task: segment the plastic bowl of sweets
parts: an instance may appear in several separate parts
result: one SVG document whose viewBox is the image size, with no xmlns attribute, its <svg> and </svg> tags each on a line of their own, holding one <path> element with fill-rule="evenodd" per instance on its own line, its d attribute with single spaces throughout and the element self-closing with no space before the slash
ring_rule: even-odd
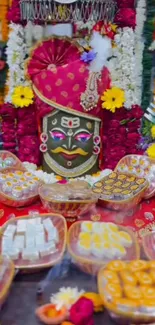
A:
<svg viewBox="0 0 155 325">
<path fill-rule="evenodd" d="M 26 206 L 31 204 L 37 200 L 39 196 L 38 193 L 38 188 L 40 184 L 41 183 L 39 179 L 29 172 L 23 169 L 13 169 L 12 167 L 12 169 L 8 171 L 0 172 L 0 202 L 8 206 L 19 207 Z"/>
<path fill-rule="evenodd" d="M 95 183 L 93 187 L 93 192 L 99 195 L 99 204 L 106 208 L 117 211 L 121 210 L 124 211 L 132 209 L 144 198 L 147 189 L 149 185 L 148 181 L 144 178 L 133 175 L 129 175 L 117 172 L 113 172 L 101 180 Z"/>
<path fill-rule="evenodd" d="M 137 239 L 135 235 L 131 230 L 126 227 L 115 224 L 111 222 L 104 222 L 82 221 L 77 221 L 69 228 L 67 242 L 68 250 L 75 264 L 83 271 L 92 275 L 97 275 L 98 271 L 110 261 L 114 259 L 130 261 L 130 260 L 139 259 L 140 255 L 140 248 Z"/>
<path fill-rule="evenodd" d="M 119 324 L 154 324 L 155 320 L 155 261 L 150 261 L 139 260 L 135 261 L 128 262 L 122 261 L 113 261 L 109 262 L 105 268 L 100 269 L 98 276 L 98 290 L 104 305 L 113 319 Z"/>
<path fill-rule="evenodd" d="M 92 191 L 88 183 L 84 181 L 79 181 L 77 180 L 64 184 L 42 185 L 39 189 L 39 195 L 44 207 L 50 212 L 59 213 L 66 217 L 73 218 L 77 217 L 87 212 L 97 203 L 98 199 L 98 195 Z"/>
</svg>

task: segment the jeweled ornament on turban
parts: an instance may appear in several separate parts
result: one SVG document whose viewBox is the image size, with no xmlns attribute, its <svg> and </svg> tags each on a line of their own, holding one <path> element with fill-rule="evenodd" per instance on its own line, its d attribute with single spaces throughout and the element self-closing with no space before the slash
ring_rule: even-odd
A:
<svg viewBox="0 0 155 325">
<path fill-rule="evenodd" d="M 64 38 L 53 37 L 49 40 L 46 40 L 36 46 L 32 52 L 32 54 L 27 63 L 27 74 L 32 81 L 34 91 L 36 95 L 36 99 L 38 115 L 42 117 L 40 128 L 40 149 L 43 154 L 43 169 L 48 172 L 53 172 L 64 177 L 76 177 L 88 173 L 96 172 L 99 168 L 103 158 L 102 145 L 102 129 L 103 111 L 101 107 L 100 96 L 110 85 L 109 73 L 107 68 L 94 69 L 89 69 L 90 64 L 82 60 L 83 49 L 77 43 L 70 39 Z"/>
</svg>

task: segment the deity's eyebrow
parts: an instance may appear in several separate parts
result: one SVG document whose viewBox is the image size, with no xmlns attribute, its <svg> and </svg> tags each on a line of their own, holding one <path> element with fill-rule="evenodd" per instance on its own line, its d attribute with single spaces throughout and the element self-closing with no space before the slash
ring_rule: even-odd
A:
<svg viewBox="0 0 155 325">
<path fill-rule="evenodd" d="M 63 130 L 60 128 L 54 128 L 50 130 L 50 132 L 57 131 L 61 132 L 62 133 L 67 136 L 67 133 Z"/>
<path fill-rule="evenodd" d="M 80 129 L 78 130 L 74 133 L 74 136 L 82 132 L 86 133 L 90 135 L 93 133 L 91 133 L 85 129 Z"/>
</svg>

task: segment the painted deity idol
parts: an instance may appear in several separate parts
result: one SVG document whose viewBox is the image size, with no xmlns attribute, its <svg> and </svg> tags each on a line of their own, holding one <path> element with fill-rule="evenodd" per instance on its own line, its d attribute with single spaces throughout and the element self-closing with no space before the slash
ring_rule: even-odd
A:
<svg viewBox="0 0 155 325">
<path fill-rule="evenodd" d="M 43 170 L 49 173 L 53 172 L 58 175 L 65 177 L 77 177 L 86 174 L 92 174 L 101 168 L 104 148 L 102 148 L 103 124 L 103 111 L 101 108 L 100 95 L 110 86 L 109 73 L 107 68 L 102 67 L 101 71 L 96 72 L 89 70 L 89 64 L 82 60 L 82 54 L 83 50 L 77 43 L 70 39 L 53 37 L 38 44 L 33 51 L 27 65 L 27 72 L 32 81 L 34 91 L 36 95 L 36 103 L 39 123 L 40 141 L 40 149 L 43 154 Z"/>
</svg>

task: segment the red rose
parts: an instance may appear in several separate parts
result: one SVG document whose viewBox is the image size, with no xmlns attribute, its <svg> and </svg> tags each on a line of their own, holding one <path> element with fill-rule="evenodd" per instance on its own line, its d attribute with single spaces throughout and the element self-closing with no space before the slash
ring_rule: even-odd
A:
<svg viewBox="0 0 155 325">
<path fill-rule="evenodd" d="M 121 27 L 130 27 L 135 28 L 136 24 L 136 11 L 134 9 L 128 8 L 122 8 L 116 13 L 115 18 L 115 20 L 114 20 L 116 24 L 117 24 Z"/>
<path fill-rule="evenodd" d="M 119 121 L 117 120 L 112 120 L 110 124 L 111 129 L 112 128 L 116 128 L 115 129 L 119 127 L 120 125 Z"/>
<path fill-rule="evenodd" d="M 133 0 L 117 0 L 117 4 L 119 8 L 134 8 L 135 4 L 135 1 Z"/>
<path fill-rule="evenodd" d="M 133 105 L 131 110 L 127 112 L 129 113 L 127 114 L 128 118 L 132 119 L 136 118 L 137 119 L 141 119 L 143 117 L 144 113 L 142 109 L 139 105 Z"/>
<path fill-rule="evenodd" d="M 6 64 L 4 60 L 0 60 L 0 71 L 3 70 Z"/>
</svg>

